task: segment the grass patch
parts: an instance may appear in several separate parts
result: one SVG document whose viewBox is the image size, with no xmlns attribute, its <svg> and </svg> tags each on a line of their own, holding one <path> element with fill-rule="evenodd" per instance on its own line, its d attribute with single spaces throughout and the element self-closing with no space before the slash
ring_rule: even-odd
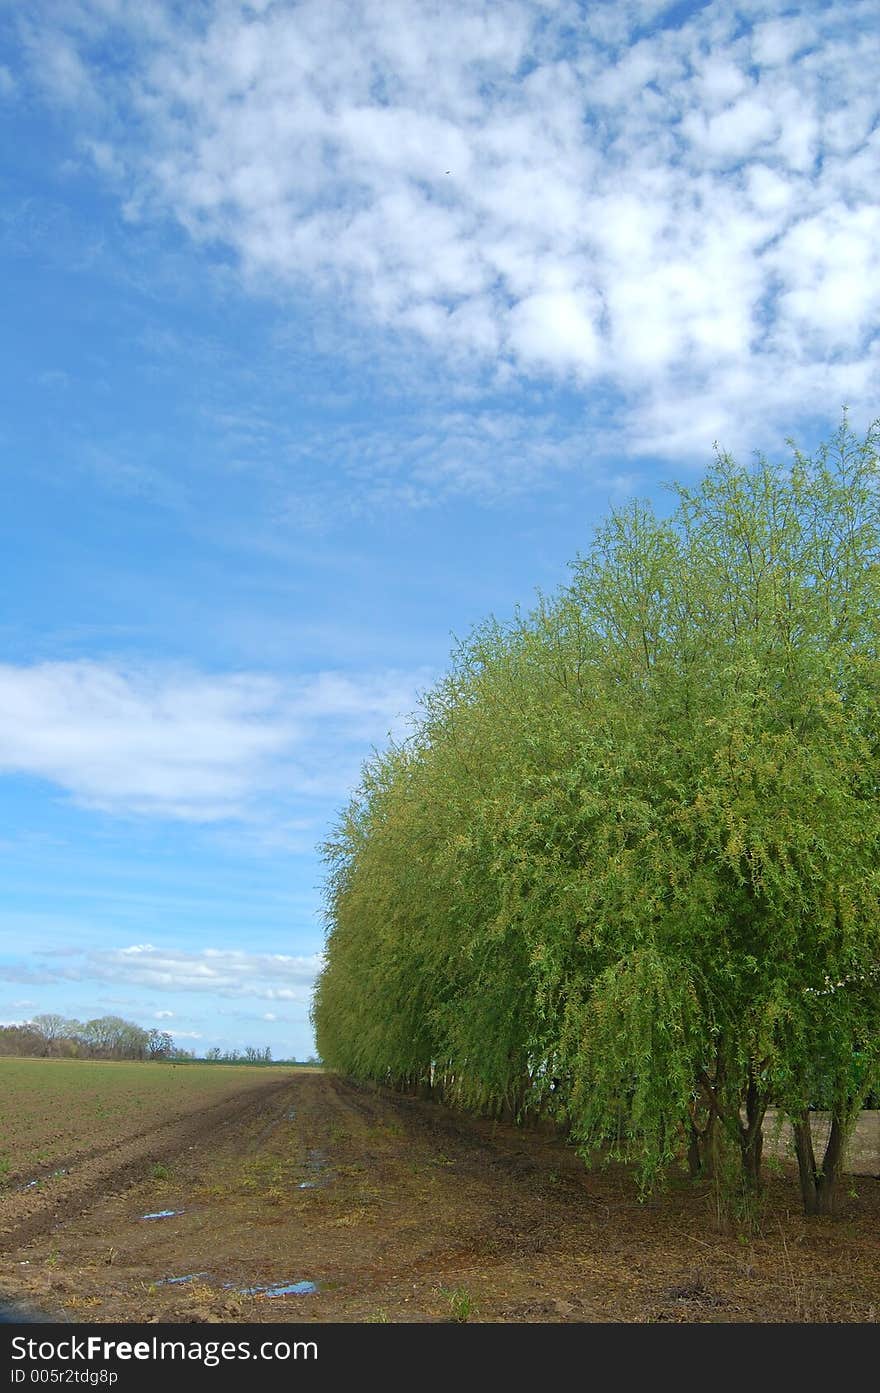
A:
<svg viewBox="0 0 880 1393">
<path fill-rule="evenodd" d="M 447 1300 L 452 1321 L 459 1323 L 464 1323 L 478 1314 L 478 1307 L 472 1295 L 465 1286 L 459 1286 L 453 1289 L 441 1288 L 441 1293 Z"/>
</svg>

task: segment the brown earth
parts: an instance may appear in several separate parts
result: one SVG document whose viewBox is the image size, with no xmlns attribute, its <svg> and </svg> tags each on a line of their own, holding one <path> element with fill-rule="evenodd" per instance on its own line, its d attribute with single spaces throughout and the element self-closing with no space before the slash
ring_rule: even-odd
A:
<svg viewBox="0 0 880 1393">
<path fill-rule="evenodd" d="M 430 1103 L 356 1087 L 333 1076 L 315 1073 L 274 1080 L 70 1166 L 69 1172 L 0 1199 L 0 1291 L 61 1319 L 85 1322 L 333 1321 L 678 1322 L 875 1321 L 880 1307 L 880 1180 L 867 1175 L 846 1182 L 841 1215 L 833 1220 L 803 1220 L 792 1176 L 771 1173 L 758 1225 L 718 1227 L 713 1188 L 673 1177 L 666 1192 L 640 1205 L 631 1176 L 619 1165 L 588 1172 L 573 1150 L 553 1136 L 459 1116 Z M 246 1289 L 313 1282 L 316 1291 L 275 1296 Z M 165 1210 L 180 1211 L 167 1218 L 142 1217 Z"/>
</svg>

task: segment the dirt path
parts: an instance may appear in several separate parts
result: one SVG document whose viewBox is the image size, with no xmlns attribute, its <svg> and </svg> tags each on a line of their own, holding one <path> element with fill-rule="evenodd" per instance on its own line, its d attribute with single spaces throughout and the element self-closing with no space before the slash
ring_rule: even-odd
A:
<svg viewBox="0 0 880 1393">
<path fill-rule="evenodd" d="M 438 1321 L 455 1317 L 496 1321 L 650 1321 L 875 1320 L 880 1309 L 880 1182 L 861 1176 L 840 1220 L 807 1223 L 800 1216 L 792 1182 L 772 1178 L 760 1232 L 749 1238 L 714 1231 L 712 1190 L 674 1182 L 669 1193 L 640 1206 L 622 1169 L 588 1172 L 573 1151 L 552 1138 L 454 1115 L 434 1105 L 360 1089 L 328 1075 L 310 1074 L 245 1094 L 131 1141 L 26 1195 L 7 1196 L 0 1205 L 4 1232 L 0 1290 L 76 1320 Z"/>
</svg>

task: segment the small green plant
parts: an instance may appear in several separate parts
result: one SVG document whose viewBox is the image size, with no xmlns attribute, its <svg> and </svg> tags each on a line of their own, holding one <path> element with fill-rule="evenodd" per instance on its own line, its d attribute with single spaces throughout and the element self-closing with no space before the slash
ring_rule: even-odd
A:
<svg viewBox="0 0 880 1393">
<path fill-rule="evenodd" d="M 0 1185 L 4 1184 L 11 1170 L 11 1163 L 10 1158 L 6 1155 L 0 1156 Z"/>
<path fill-rule="evenodd" d="M 170 1179 L 171 1173 L 168 1167 L 157 1161 L 153 1166 L 152 1171 L 152 1178 L 157 1181 L 164 1181 Z"/>
<path fill-rule="evenodd" d="M 782 1157 L 768 1152 L 763 1159 L 763 1167 L 767 1174 L 776 1178 L 783 1178 L 785 1174 L 785 1169 Z"/>
<path fill-rule="evenodd" d="M 368 1318 L 368 1323 L 389 1323 L 390 1321 L 389 1315 L 385 1309 L 379 1309 Z"/>
<path fill-rule="evenodd" d="M 752 1238 L 762 1232 L 765 1204 L 763 1197 L 749 1188 L 743 1177 L 738 1144 L 726 1132 L 720 1131 L 715 1138 L 710 1195 L 714 1211 L 715 1226 L 720 1232 L 734 1232 L 742 1246 L 748 1246 Z"/>
<path fill-rule="evenodd" d="M 478 1313 L 478 1309 L 471 1294 L 466 1287 L 460 1286 L 453 1289 L 441 1288 L 441 1294 L 447 1298 L 452 1320 L 462 1324 Z"/>
</svg>

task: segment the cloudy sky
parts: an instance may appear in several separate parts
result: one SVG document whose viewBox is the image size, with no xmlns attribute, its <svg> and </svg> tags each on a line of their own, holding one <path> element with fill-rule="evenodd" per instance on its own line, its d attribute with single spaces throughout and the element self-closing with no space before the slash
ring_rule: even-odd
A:
<svg viewBox="0 0 880 1393">
<path fill-rule="evenodd" d="M 322 942 L 320 845 L 370 749 L 403 730 L 419 694 L 444 668 L 455 636 L 556 586 L 604 512 L 634 492 L 664 503 L 663 481 L 697 475 L 717 443 L 742 457 L 811 447 L 835 428 L 844 402 L 858 428 L 880 413 L 879 10 L 870 2 L 550 0 L 165 0 L 0 0 L 0 147 L 2 594 L 0 621 L 0 1020 L 52 1010 L 83 1017 L 112 1013 L 170 1030 L 186 1048 L 270 1046 L 276 1057 L 312 1051 L 307 1005 Z"/>
</svg>

